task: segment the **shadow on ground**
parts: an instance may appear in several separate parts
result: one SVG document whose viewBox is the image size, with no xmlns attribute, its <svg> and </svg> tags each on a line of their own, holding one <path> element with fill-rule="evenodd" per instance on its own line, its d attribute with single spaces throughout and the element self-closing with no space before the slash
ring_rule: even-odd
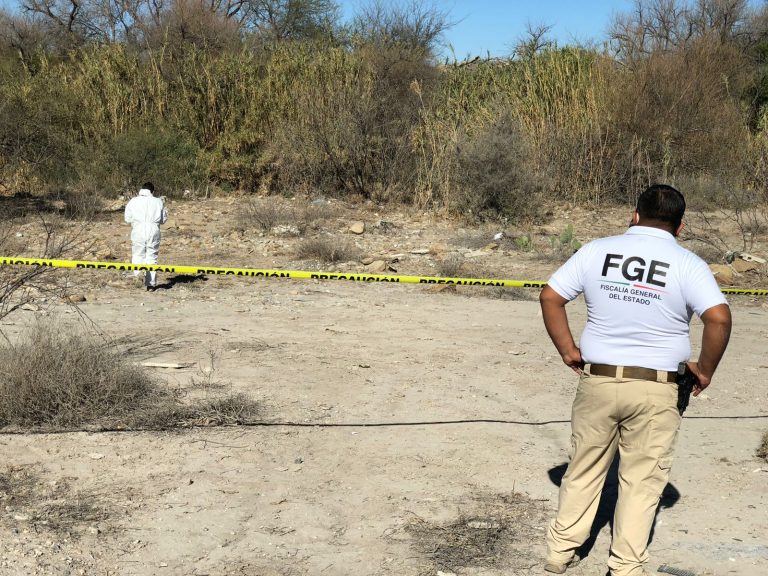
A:
<svg viewBox="0 0 768 576">
<path fill-rule="evenodd" d="M 203 282 L 207 281 L 207 277 L 202 275 L 180 274 L 169 278 L 164 282 L 156 286 L 156 290 L 167 290 L 171 289 L 178 284 L 191 284 L 197 282 Z"/>
<path fill-rule="evenodd" d="M 597 511 L 588 539 L 576 552 L 583 558 L 587 557 L 592 549 L 601 530 L 607 525 L 612 532 L 613 526 L 613 518 L 618 496 L 618 476 L 619 456 L 615 457 L 607 474 Z M 680 492 L 669 482 L 663 491 L 656 513 L 657 516 L 660 509 L 673 507 L 681 497 Z M 556 486 L 560 486 L 568 465 L 564 463 L 553 468 L 548 471 L 549 478 Z M 653 540 L 656 523 L 656 516 L 654 520 L 649 538 L 649 545 Z"/>
</svg>

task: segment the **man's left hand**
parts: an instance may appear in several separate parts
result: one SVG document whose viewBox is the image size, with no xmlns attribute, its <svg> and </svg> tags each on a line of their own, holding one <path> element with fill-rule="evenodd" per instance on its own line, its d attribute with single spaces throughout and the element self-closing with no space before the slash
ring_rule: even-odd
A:
<svg viewBox="0 0 768 576">
<path fill-rule="evenodd" d="M 583 371 L 585 364 L 581 356 L 580 350 L 577 346 L 562 355 L 563 362 L 579 375 L 583 374 Z"/>
</svg>

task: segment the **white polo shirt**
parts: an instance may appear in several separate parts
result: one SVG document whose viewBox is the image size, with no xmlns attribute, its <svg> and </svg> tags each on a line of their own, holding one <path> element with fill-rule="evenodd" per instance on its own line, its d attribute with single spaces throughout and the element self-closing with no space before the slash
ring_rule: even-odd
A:
<svg viewBox="0 0 768 576">
<path fill-rule="evenodd" d="M 552 277 L 547 284 L 564 298 L 571 301 L 583 292 L 587 306 L 587 321 L 579 345 L 583 360 L 587 363 L 645 367 L 657 370 L 676 371 L 678 363 L 690 359 L 689 323 L 694 312 L 699 316 L 709 308 L 726 302 L 707 264 L 699 257 L 678 245 L 672 234 L 654 227 L 632 226 L 622 235 L 599 239 L 582 246 Z"/>
</svg>

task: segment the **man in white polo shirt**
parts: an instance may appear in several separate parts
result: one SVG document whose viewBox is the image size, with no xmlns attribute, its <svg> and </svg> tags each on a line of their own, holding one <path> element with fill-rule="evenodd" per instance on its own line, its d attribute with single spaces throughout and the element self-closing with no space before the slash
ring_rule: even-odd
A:
<svg viewBox="0 0 768 576">
<path fill-rule="evenodd" d="M 694 397 L 707 387 L 726 348 L 731 330 L 731 312 L 706 263 L 674 240 L 682 228 L 685 200 L 680 192 L 668 185 L 652 185 L 641 194 L 629 229 L 622 235 L 595 240 L 585 245 L 556 272 L 539 295 L 545 326 L 564 363 L 581 376 L 572 410 L 572 457 L 560 488 L 558 512 L 547 533 L 548 554 L 545 571 L 560 574 L 578 561 L 577 549 L 588 539 L 607 471 L 618 449 L 619 455 L 619 488 L 608 567 L 612 576 L 641 576 L 655 574 L 646 567 L 648 540 L 658 502 L 669 475 L 677 432 L 681 421 L 675 377 L 679 363 L 685 361 L 699 382 L 694 386 Z M 587 308 L 587 322 L 577 347 L 570 331 L 565 305 L 583 293 Z M 699 361 L 690 362 L 689 323 L 694 312 L 704 324 Z"/>
</svg>

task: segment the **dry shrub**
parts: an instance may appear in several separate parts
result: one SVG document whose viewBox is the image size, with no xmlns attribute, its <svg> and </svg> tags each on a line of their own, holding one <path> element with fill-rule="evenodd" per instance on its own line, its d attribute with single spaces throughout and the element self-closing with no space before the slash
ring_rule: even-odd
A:
<svg viewBox="0 0 768 576">
<path fill-rule="evenodd" d="M 122 189 L 141 173 L 170 192 L 209 184 L 227 190 L 327 193 L 414 204 L 423 208 L 450 206 L 485 212 L 522 210 L 496 162 L 508 162 L 514 173 L 547 171 L 553 196 L 575 202 L 626 201 L 651 181 L 705 173 L 747 179 L 749 188 L 764 190 L 768 174 L 764 115 L 766 92 L 761 18 L 746 17 L 743 2 L 706 2 L 737 14 L 694 31 L 684 25 L 690 14 L 702 19 L 705 11 L 689 9 L 692 2 L 650 2 L 687 30 L 684 42 L 649 42 L 642 51 L 620 46 L 617 59 L 612 51 L 538 43 L 515 58 L 437 65 L 432 51 L 440 31 L 450 26 L 443 13 L 416 2 L 395 7 L 375 1 L 346 33 L 308 34 L 313 40 L 291 41 L 283 36 L 282 17 L 295 21 L 295 14 L 269 14 L 268 33 L 246 49 L 237 28 L 255 14 L 226 18 L 221 3 L 205 8 L 187 0 L 173 4 L 150 28 L 116 42 L 95 42 L 79 48 L 67 43 L 66 58 L 21 57 L 31 70 L 10 66 L 0 90 L 0 139 L 3 143 L 0 185 L 12 192 L 85 183 L 90 190 Z M 511 131 L 502 130 L 500 150 L 470 150 L 490 123 L 499 123 L 498 106 L 508 108 L 527 147 L 527 164 L 499 158 L 516 154 Z M 474 157 L 491 161 L 491 172 L 476 189 L 457 174 L 457 145 L 466 166 Z M 644 40 L 667 27 L 653 29 L 632 20 L 654 12 L 639 5 L 624 22 Z M 276 2 L 256 4 L 331 6 L 323 2 Z"/>
<path fill-rule="evenodd" d="M 765 432 L 762 438 L 761 444 L 758 448 L 756 453 L 758 457 L 764 459 L 768 462 L 768 432 Z"/>
<path fill-rule="evenodd" d="M 606 80 L 602 63 L 604 58 L 594 51 L 575 47 L 558 48 L 551 46 L 518 63 L 519 75 L 514 77 L 508 98 L 510 111 L 517 119 L 530 151 L 529 162 L 550 177 L 549 186 L 556 197 L 575 202 L 596 202 L 609 184 L 606 172 L 612 170 L 605 154 L 606 131 L 604 126 L 605 118 L 609 117 L 604 108 L 602 93 Z"/>
<path fill-rule="evenodd" d="M 539 221 L 543 217 L 544 180 L 537 174 L 530 160 L 530 150 L 524 134 L 516 121 L 509 113 L 503 112 L 483 130 L 476 134 L 465 138 L 459 145 L 457 156 L 457 184 L 454 195 L 449 201 L 449 206 L 454 210 L 471 218 L 485 219 L 491 217 L 502 216 L 515 222 Z"/>
<path fill-rule="evenodd" d="M 29 192 L 31 187 L 51 185 L 58 187 L 67 185 L 75 179 L 76 175 L 72 169 L 77 157 L 78 145 L 74 132 L 79 123 L 81 107 L 77 99 L 63 83 L 52 82 L 44 75 L 21 75 L 17 78 L 5 77 L 0 84 L 0 138 L 1 146 L 0 181 L 14 183 L 20 187 L 10 192 Z"/>
<path fill-rule="evenodd" d="M 488 130 L 501 132 L 497 139 L 502 149 L 485 151 L 481 156 L 488 158 L 508 156 L 506 162 L 518 172 L 523 171 L 545 181 L 535 189 L 544 189 L 558 197 L 577 202 L 592 200 L 597 193 L 602 193 L 608 167 L 604 157 L 605 137 L 604 124 L 610 117 L 604 106 L 601 90 L 606 80 L 599 63 L 602 57 L 593 51 L 576 48 L 548 48 L 524 60 L 484 61 L 470 64 L 460 63 L 442 69 L 438 86 L 425 101 L 422 124 L 413 137 L 420 154 L 418 201 L 425 206 L 436 201 L 453 205 L 461 179 L 456 173 L 456 149 L 462 156 L 467 141 L 482 140 Z M 511 120 L 509 128 L 499 124 L 507 121 L 505 117 Z M 521 156 L 517 163 L 510 159 L 515 154 Z"/>
<path fill-rule="evenodd" d="M 4 194 L 0 194 L 0 220 L 3 224 L 3 229 L 7 229 L 11 221 L 33 215 L 37 215 L 48 212 L 54 212 L 58 209 L 48 199 L 26 193 L 17 193 L 12 196 L 8 196 Z M 12 189 L 9 185 L 8 189 Z"/>
<path fill-rule="evenodd" d="M 138 189 L 141 182 L 149 180 L 154 183 L 160 194 L 170 197 L 180 197 L 185 189 L 196 190 L 207 177 L 207 173 L 199 157 L 201 153 L 199 146 L 188 133 L 161 125 L 154 125 L 146 127 L 134 128 L 111 138 L 107 143 L 106 155 L 101 166 L 87 170 L 81 168 L 83 181 L 90 177 L 92 182 L 91 189 L 110 192 L 131 193 Z"/>
<path fill-rule="evenodd" d="M 42 266 L 12 265 L 0 265 L 0 319 L 23 306 L 45 299 L 61 299 L 67 295 L 67 278 L 54 268 Z M 41 217 L 35 222 L 40 226 L 26 232 L 28 236 L 35 234 L 41 247 L 35 247 L 40 258 L 66 258 L 69 253 L 75 250 L 82 253 L 86 247 L 80 236 L 83 230 L 70 229 L 66 230 L 57 223 L 52 223 Z M 0 254 L 8 256 L 23 255 L 28 257 L 30 248 L 25 240 L 21 240 L 16 234 L 18 229 L 15 221 L 5 220 L 0 222 Z"/>
<path fill-rule="evenodd" d="M 242 203 L 237 223 L 237 227 L 242 230 L 249 230 L 256 229 L 269 234 L 277 226 L 284 226 L 289 227 L 302 235 L 306 230 L 319 229 L 323 223 L 337 217 L 339 213 L 337 206 L 323 201 L 310 202 L 297 206 L 288 205 L 285 200 L 278 197 L 251 198 Z"/>
<path fill-rule="evenodd" d="M 228 49 L 234 51 L 240 47 L 240 32 L 236 19 L 232 18 L 224 11 L 198 2 L 187 0 L 180 0 L 172 4 L 162 12 L 161 21 L 149 25 L 145 40 L 152 46 L 161 46 L 176 54 L 180 53 L 192 46 L 216 52 Z"/>
<path fill-rule="evenodd" d="M 748 188 L 760 191 L 762 204 L 768 206 L 768 131 L 768 108 L 763 108 L 759 121 L 758 130 L 750 134 L 749 148 L 749 152 L 744 159 L 744 163 L 746 174 L 746 180 L 745 184 Z"/>
<path fill-rule="evenodd" d="M 82 221 L 91 221 L 101 212 L 103 205 L 102 199 L 96 191 L 92 190 L 87 190 L 81 187 L 78 187 L 72 190 L 66 191 L 60 194 L 61 199 L 63 202 L 63 214 L 67 219 Z"/>
<path fill-rule="evenodd" d="M 193 424 L 210 426 L 215 425 L 238 425 L 251 423 L 260 412 L 256 403 L 246 395 L 242 393 L 235 394 L 224 394 L 197 401 L 192 407 Z"/>
<path fill-rule="evenodd" d="M 357 55 L 348 51 L 334 48 L 309 54 L 300 53 L 295 56 L 302 59 L 303 74 L 292 76 L 290 92 L 295 100 L 295 109 L 289 109 L 276 125 L 273 144 L 274 155 L 281 160 L 276 163 L 279 191 L 317 189 L 337 194 L 366 194 L 370 184 L 369 179 L 370 170 L 366 137 L 358 124 L 359 120 L 369 116 L 374 105 L 371 72 Z"/>
<path fill-rule="evenodd" d="M 617 148 L 612 154 L 618 154 L 638 140 L 648 159 L 651 179 L 669 180 L 676 177 L 704 172 L 711 174 L 734 174 L 742 164 L 748 143 L 745 114 L 736 95 L 741 93 L 745 83 L 744 68 L 737 49 L 704 38 L 676 51 L 655 53 L 633 65 L 630 69 L 618 71 L 611 80 L 608 95 L 608 109 L 613 111 L 613 129 L 621 136 L 616 142 Z"/>
<path fill-rule="evenodd" d="M 430 53 L 417 43 L 406 43 L 397 44 L 370 45 L 361 50 L 362 56 L 374 71 L 374 104 L 365 117 L 359 119 L 358 126 L 367 136 L 365 144 L 372 169 L 370 173 L 372 197 L 378 201 L 411 203 L 414 199 L 414 190 L 417 180 L 417 158 L 415 154 L 414 132 L 421 120 L 422 105 L 429 96 L 439 75 L 437 70 L 430 64 Z M 412 9 L 417 12 L 421 9 L 418 3 L 414 3 Z M 441 18 L 435 11 L 434 15 Z M 422 30 L 413 32 L 419 34 Z"/>
<path fill-rule="evenodd" d="M 179 394 L 165 391 L 151 404 L 136 410 L 121 426 L 133 429 L 156 430 L 167 430 L 177 428 L 208 427 L 215 426 L 232 426 L 255 423 L 261 415 L 261 407 L 255 400 L 242 393 L 231 394 L 228 386 L 223 386 L 221 390 L 204 398 L 183 404 Z"/>
<path fill-rule="evenodd" d="M 748 252 L 754 249 L 756 241 L 768 231 L 768 213 L 759 193 L 739 185 L 716 179 L 701 177 L 683 182 L 680 188 L 695 208 L 686 212 L 683 239 L 693 241 L 694 247 L 700 255 L 711 261 L 732 258 L 735 253 Z"/>
<path fill-rule="evenodd" d="M 686 202 L 686 217 L 693 211 L 715 210 L 725 200 L 724 195 L 728 195 L 725 191 L 731 187 L 729 183 L 720 178 L 704 174 L 700 174 L 695 176 L 684 175 L 677 178 L 673 181 L 673 185 L 684 194 Z"/>
<path fill-rule="evenodd" d="M 466 262 L 463 256 L 459 254 L 454 253 L 447 256 L 438 262 L 438 276 L 452 278 L 462 277 Z"/>
<path fill-rule="evenodd" d="M 225 391 L 184 405 L 176 395 L 167 395 L 162 397 L 160 402 L 145 406 L 133 414 L 128 427 L 134 429 L 157 430 L 167 430 L 177 428 L 206 427 L 217 426 L 232 426 L 252 423 L 260 416 L 260 407 L 254 400 L 241 393 L 232 395 Z"/>
<path fill-rule="evenodd" d="M 35 426 L 51 426 L 59 428 L 75 428 L 84 424 L 123 418 L 157 396 L 157 388 L 145 371 L 127 362 L 116 350 L 84 335 L 69 333 L 57 325 L 37 323 L 28 330 L 17 344 L 5 343 L 0 347 L 0 362 L 5 367 L 0 376 L 0 425 Z"/>
<path fill-rule="evenodd" d="M 348 243 L 329 238 L 313 238 L 302 241 L 297 248 L 297 257 L 300 259 L 314 259 L 324 263 L 332 263 L 349 261 L 357 259 L 359 253 L 358 249 Z"/>
<path fill-rule="evenodd" d="M 521 494 L 476 496 L 469 504 L 465 503 L 457 519 L 446 523 L 431 523 L 419 517 L 412 517 L 405 526 L 405 532 L 410 536 L 412 546 L 428 560 L 420 574 L 434 574 L 436 570 L 458 572 L 463 568 L 502 568 L 510 572 L 531 568 L 533 548 L 542 535 L 536 526 L 546 526 L 546 512 L 540 504 Z"/>
<path fill-rule="evenodd" d="M 428 63 L 423 50 L 396 45 L 380 46 L 363 46 L 351 51 L 340 47 L 314 49 L 311 54 L 301 54 L 302 66 L 301 74 L 292 73 L 289 94 L 295 107 L 275 124 L 272 148 L 277 159 L 277 179 L 282 191 L 313 190 L 385 201 L 411 201 L 416 177 L 416 158 L 413 153 L 412 130 L 418 124 L 420 111 L 419 96 L 410 87 L 415 83 L 426 83 L 436 73 Z"/>
<path fill-rule="evenodd" d="M 295 211 L 289 207 L 284 205 L 278 198 L 272 197 L 264 198 L 252 198 L 243 203 L 241 207 L 238 219 L 238 225 L 245 230 L 257 229 L 269 233 L 276 225 L 286 225 L 295 224 L 297 220 L 297 216 Z"/>
<path fill-rule="evenodd" d="M 0 346 L 0 362 L 5 367 L 0 376 L 0 426 L 41 427 L 48 429 L 77 429 L 82 427 L 163 429 L 182 426 L 237 424 L 256 417 L 258 410 L 256 403 L 242 395 L 220 395 L 186 404 L 182 403 L 180 396 L 159 385 L 146 370 L 130 362 L 117 348 L 86 334 L 66 330 L 59 325 L 38 323 L 26 331 L 17 343 L 6 342 Z"/>
<path fill-rule="evenodd" d="M 316 230 L 320 228 L 322 224 L 328 221 L 339 217 L 340 213 L 338 206 L 321 200 L 317 200 L 309 203 L 298 211 L 298 218 L 302 230 Z"/>
<path fill-rule="evenodd" d="M 409 529 L 415 535 L 429 541 L 435 546 L 431 553 L 435 566 L 439 570 L 481 566 L 486 567 L 494 567 L 504 565 L 504 545 L 511 527 L 505 522 L 494 516 L 472 516 L 462 515 L 456 520 L 441 526 L 430 525 L 420 518 L 414 520 Z"/>
</svg>

